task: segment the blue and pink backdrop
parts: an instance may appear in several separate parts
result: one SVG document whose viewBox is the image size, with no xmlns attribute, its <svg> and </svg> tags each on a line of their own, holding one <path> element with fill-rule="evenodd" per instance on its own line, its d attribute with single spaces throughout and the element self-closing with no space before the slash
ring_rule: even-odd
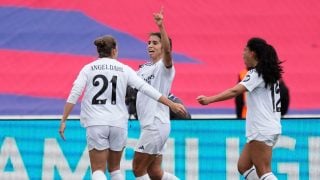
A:
<svg viewBox="0 0 320 180">
<path fill-rule="evenodd" d="M 283 65 L 285 70 L 284 79 L 290 90 L 291 99 L 289 114 L 310 113 L 320 113 L 320 60 L 320 1 L 316 0 L 300 1 L 284 0 L 280 1 L 272 0 L 214 1 L 195 1 L 135 0 L 82 1 L 74 0 L 67 1 L 57 0 L 44 1 L 34 0 L 0 0 L 0 115 L 58 115 L 62 113 L 63 106 L 73 82 L 82 66 L 96 58 L 96 54 L 93 41 L 97 36 L 110 34 L 118 39 L 120 53 L 118 59 L 136 69 L 141 64 L 148 60 L 146 49 L 146 42 L 149 32 L 158 30 L 152 18 L 152 12 L 159 11 L 160 7 L 164 7 L 165 24 L 168 32 L 173 41 L 173 48 L 176 71 L 176 77 L 171 91 L 183 100 L 185 104 L 193 114 L 209 113 L 213 114 L 218 113 L 234 114 L 234 101 L 230 100 L 205 107 L 199 105 L 195 99 L 199 94 L 211 95 L 234 85 L 237 81 L 237 75 L 244 67 L 242 52 L 247 40 L 255 35 L 264 38 L 277 49 L 279 57 L 284 61 Z M 73 113 L 79 114 L 79 104 Z"/>
</svg>

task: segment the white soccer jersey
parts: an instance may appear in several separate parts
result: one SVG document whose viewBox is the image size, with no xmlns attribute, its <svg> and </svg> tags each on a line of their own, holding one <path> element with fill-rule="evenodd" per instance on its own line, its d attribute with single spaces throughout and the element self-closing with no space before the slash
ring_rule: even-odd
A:
<svg viewBox="0 0 320 180">
<path fill-rule="evenodd" d="M 109 125 L 123 128 L 127 128 L 128 113 L 125 101 L 126 90 L 128 85 L 136 87 L 140 91 L 145 93 L 156 101 L 160 98 L 161 94 L 158 92 L 151 86 L 138 77 L 135 71 L 128 66 L 114 59 L 106 58 L 101 58 L 84 66 L 80 72 L 77 78 L 74 82 L 73 87 L 68 98 L 67 102 L 75 104 L 84 89 L 84 95 L 82 100 L 80 118 L 82 126 L 86 127 L 96 125 Z"/>
<path fill-rule="evenodd" d="M 246 77 L 239 83 L 245 86 L 248 91 L 247 94 L 247 104 L 246 127 L 246 135 L 247 137 L 258 132 L 263 135 L 281 134 L 281 123 L 280 125 L 281 114 L 280 110 L 281 108 L 280 97 L 279 82 L 272 87 L 269 86 L 265 89 L 265 83 L 262 77 L 262 75 L 258 76 L 256 69 L 253 69 L 246 73 Z"/>
<path fill-rule="evenodd" d="M 157 61 L 159 62 L 153 63 L 147 63 L 142 66 L 138 71 L 138 75 L 156 89 L 165 96 L 167 97 L 170 91 L 173 80 L 175 75 L 175 70 L 173 65 L 171 68 L 166 68 L 162 60 Z M 138 92 L 137 96 L 137 100 L 136 104 L 138 117 L 140 121 L 141 126 L 143 127 L 150 124 L 154 121 L 154 116 L 158 117 L 163 123 L 170 123 L 169 111 L 168 107 L 154 100 L 147 97 L 143 94 Z"/>
</svg>

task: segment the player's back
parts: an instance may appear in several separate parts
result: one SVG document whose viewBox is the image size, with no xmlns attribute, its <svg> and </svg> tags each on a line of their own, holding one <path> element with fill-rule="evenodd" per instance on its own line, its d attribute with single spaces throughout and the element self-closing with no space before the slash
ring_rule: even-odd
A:
<svg viewBox="0 0 320 180">
<path fill-rule="evenodd" d="M 125 97 L 128 80 L 130 68 L 129 67 L 114 59 L 106 58 L 101 58 L 86 65 L 82 70 L 84 74 L 86 81 L 86 87 L 84 95 L 81 106 L 81 119 L 82 123 L 86 126 L 95 125 L 109 125 L 126 128 L 127 124 L 128 115 L 127 110 L 125 103 Z"/>
</svg>

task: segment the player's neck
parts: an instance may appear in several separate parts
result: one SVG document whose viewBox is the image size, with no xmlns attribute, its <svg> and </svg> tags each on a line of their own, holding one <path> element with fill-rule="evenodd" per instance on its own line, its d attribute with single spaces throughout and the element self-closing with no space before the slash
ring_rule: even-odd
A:
<svg viewBox="0 0 320 180">
<path fill-rule="evenodd" d="M 159 58 L 153 58 L 152 57 L 151 62 L 155 64 L 156 63 L 162 59 L 162 57 L 157 57 Z"/>
</svg>

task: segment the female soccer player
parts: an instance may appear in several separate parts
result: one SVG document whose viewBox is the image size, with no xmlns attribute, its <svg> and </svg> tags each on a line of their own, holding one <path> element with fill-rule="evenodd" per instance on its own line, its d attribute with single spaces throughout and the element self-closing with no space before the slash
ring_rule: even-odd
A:
<svg viewBox="0 0 320 180">
<path fill-rule="evenodd" d="M 160 104 L 152 99 L 148 98 L 143 94 L 138 92 L 137 97 L 137 102 L 136 104 L 137 112 L 141 127 L 141 133 L 135 150 L 133 162 L 133 170 L 137 180 L 158 179 L 177 179 L 177 177 L 172 174 L 163 171 L 162 166 L 162 156 L 166 142 L 169 137 L 171 126 L 170 127 L 169 108 Z M 151 61 L 141 66 L 138 72 L 139 76 L 146 81 L 164 95 L 168 95 L 170 91 L 175 74 L 172 58 L 170 41 L 165 30 L 163 22 L 163 9 L 158 13 L 153 13 L 154 19 L 160 31 L 159 33 L 151 33 L 149 37 L 148 46 L 148 51 Z"/>
<path fill-rule="evenodd" d="M 247 142 L 244 147 L 238 161 L 238 170 L 248 180 L 256 179 L 267 180 L 273 180 L 277 179 L 271 171 L 272 148 L 275 144 L 281 132 L 281 123 L 280 125 L 281 109 L 279 84 L 283 71 L 275 49 L 264 40 L 260 38 L 250 38 L 244 50 L 243 58 L 247 67 L 253 68 L 248 72 L 243 80 L 237 85 L 218 94 L 209 97 L 201 95 L 197 97 L 198 102 L 203 105 L 208 105 L 208 104 L 233 98 L 247 91 L 247 104 L 246 127 L 246 134 Z"/>
<path fill-rule="evenodd" d="M 166 96 L 162 96 L 159 92 L 136 75 L 136 71 L 116 60 L 118 53 L 116 41 L 112 36 L 104 36 L 95 40 L 94 44 L 96 45 L 99 58 L 83 67 L 74 83 L 71 91 L 66 103 L 61 121 L 59 133 L 64 140 L 64 134 L 67 119 L 83 90 L 84 94 L 81 106 L 80 120 L 82 125 L 86 128 L 86 134 L 93 180 L 101 180 L 106 179 L 105 172 L 107 163 L 108 170 L 113 180 L 117 180 L 124 179 L 120 171 L 120 161 L 123 150 L 126 144 L 127 136 L 128 113 L 125 103 L 126 86 L 134 86 L 141 92 L 152 98 L 156 102 L 158 101 L 172 108 L 177 112 L 184 114 L 186 113 L 184 107 L 167 99 Z"/>
</svg>

